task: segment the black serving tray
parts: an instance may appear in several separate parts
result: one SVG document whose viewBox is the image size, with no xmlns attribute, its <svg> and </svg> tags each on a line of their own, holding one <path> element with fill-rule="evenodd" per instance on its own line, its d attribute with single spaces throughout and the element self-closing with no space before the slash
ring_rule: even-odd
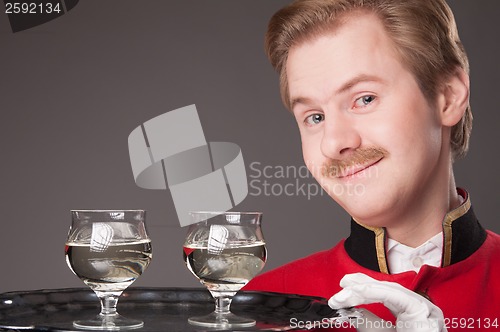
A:
<svg viewBox="0 0 500 332">
<path fill-rule="evenodd" d="M 100 307 L 97 297 L 90 289 L 81 288 L 11 292 L 0 294 L 0 331 L 83 331 L 73 327 L 72 322 L 78 319 L 91 318 L 99 313 Z M 189 317 L 211 313 L 214 308 L 214 302 L 210 294 L 206 289 L 188 288 L 148 288 L 132 287 L 123 293 L 118 303 L 118 311 L 123 316 L 143 320 L 145 324 L 143 328 L 128 331 L 171 332 L 208 331 L 205 329 L 191 325 L 186 321 Z M 256 327 L 238 329 L 238 331 L 291 331 L 291 318 L 300 321 L 320 321 L 324 318 L 337 317 L 336 311 L 328 307 L 325 299 L 320 298 L 276 293 L 241 291 L 235 297 L 231 307 L 233 313 L 257 320 Z"/>
</svg>

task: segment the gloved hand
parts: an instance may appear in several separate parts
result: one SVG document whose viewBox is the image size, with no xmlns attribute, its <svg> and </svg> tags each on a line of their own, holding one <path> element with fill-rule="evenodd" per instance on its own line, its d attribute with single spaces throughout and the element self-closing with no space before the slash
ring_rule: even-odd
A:
<svg viewBox="0 0 500 332">
<path fill-rule="evenodd" d="M 379 324 L 373 324 L 376 320 L 381 321 L 383 320 L 367 310 L 362 310 L 365 322 L 357 327 L 357 331 L 376 331 L 421 332 L 446 332 L 442 310 L 420 295 L 396 283 L 376 280 L 362 273 L 346 274 L 340 281 L 340 286 L 344 288 L 339 292 L 330 298 L 328 303 L 331 308 L 337 309 L 373 303 L 383 303 L 394 315 L 397 319 L 395 328 L 385 328 L 377 329 L 369 328 L 374 326 L 381 327 L 386 327 L 390 324 Z"/>
</svg>

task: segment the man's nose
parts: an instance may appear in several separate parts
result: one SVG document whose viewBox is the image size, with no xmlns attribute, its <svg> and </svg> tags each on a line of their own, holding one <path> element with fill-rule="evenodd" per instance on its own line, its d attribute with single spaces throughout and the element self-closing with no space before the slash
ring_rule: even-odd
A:
<svg viewBox="0 0 500 332">
<path fill-rule="evenodd" d="M 332 112 L 325 117 L 323 129 L 323 134 L 321 142 L 321 150 L 324 156 L 331 159 L 343 159 L 345 156 L 359 147 L 361 143 L 361 137 L 355 125 L 354 120 L 347 114 L 338 113 L 333 115 Z"/>
</svg>

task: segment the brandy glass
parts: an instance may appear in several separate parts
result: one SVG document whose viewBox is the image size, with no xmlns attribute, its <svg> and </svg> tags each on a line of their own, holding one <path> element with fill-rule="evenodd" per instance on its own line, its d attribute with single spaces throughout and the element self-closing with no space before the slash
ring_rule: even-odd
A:
<svg viewBox="0 0 500 332">
<path fill-rule="evenodd" d="M 190 215 L 192 223 L 189 227 L 183 249 L 183 257 L 188 268 L 210 292 L 215 300 L 215 311 L 205 316 L 188 318 L 189 324 L 212 328 L 225 328 L 246 327 L 256 325 L 255 320 L 237 316 L 230 312 L 230 306 L 233 296 L 247 283 L 262 270 L 266 261 L 267 251 L 261 228 L 262 213 L 258 212 L 192 212 Z"/>
<path fill-rule="evenodd" d="M 72 272 L 94 291 L 101 303 L 101 312 L 93 319 L 74 321 L 73 325 L 78 328 L 96 330 L 117 330 L 143 327 L 144 323 L 139 320 L 126 318 L 118 314 L 117 309 L 118 299 L 124 290 L 134 282 L 144 271 L 148 266 L 152 258 L 152 250 L 151 241 L 146 231 L 144 210 L 71 210 L 72 221 L 65 247 L 66 261 Z"/>
</svg>

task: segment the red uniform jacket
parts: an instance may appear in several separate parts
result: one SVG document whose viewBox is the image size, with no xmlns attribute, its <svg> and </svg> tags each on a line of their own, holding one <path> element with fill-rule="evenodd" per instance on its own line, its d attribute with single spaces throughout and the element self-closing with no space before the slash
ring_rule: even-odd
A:
<svg viewBox="0 0 500 332">
<path fill-rule="evenodd" d="M 467 197 L 464 203 L 458 208 L 448 213 L 443 222 L 444 247 L 441 267 L 423 266 L 418 273 L 411 271 L 392 275 L 385 256 L 386 237 L 384 229 L 364 227 L 351 219 L 351 235 L 331 249 L 295 261 L 256 277 L 246 286 L 244 290 L 257 290 L 322 297 L 328 299 L 340 290 L 339 281 L 345 274 L 362 272 L 378 280 L 396 282 L 427 297 L 443 311 L 448 330 L 494 330 L 500 328 L 500 236 L 492 232 L 484 230 L 478 222 Z M 396 318 L 381 304 L 371 304 L 364 307 L 384 319 L 394 322 Z"/>
</svg>

